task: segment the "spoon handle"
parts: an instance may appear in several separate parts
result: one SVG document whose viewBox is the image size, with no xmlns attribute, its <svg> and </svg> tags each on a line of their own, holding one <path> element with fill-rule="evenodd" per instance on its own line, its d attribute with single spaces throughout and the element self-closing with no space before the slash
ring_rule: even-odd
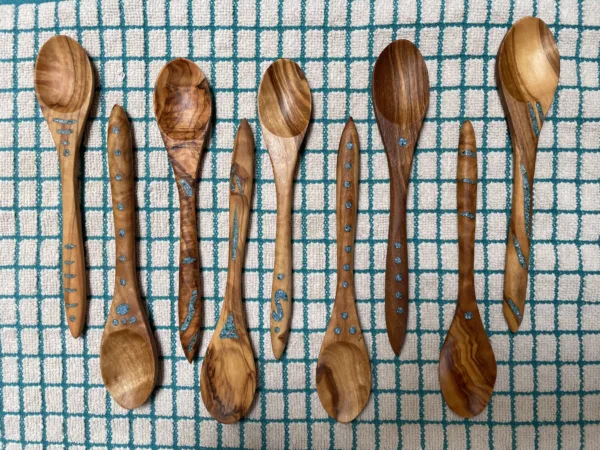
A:
<svg viewBox="0 0 600 450">
<path fill-rule="evenodd" d="M 459 141 L 457 171 L 457 198 L 459 269 L 459 293 L 458 297 L 461 309 L 467 311 L 476 309 L 474 285 L 474 244 L 476 225 L 477 193 L 477 183 L 478 177 L 476 144 L 474 131 L 470 121 L 465 121 L 462 126 Z"/>
</svg>

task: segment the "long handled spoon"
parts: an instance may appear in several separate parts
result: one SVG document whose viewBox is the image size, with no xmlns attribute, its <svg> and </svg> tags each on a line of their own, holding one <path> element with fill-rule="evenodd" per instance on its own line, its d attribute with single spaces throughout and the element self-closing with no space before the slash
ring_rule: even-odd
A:
<svg viewBox="0 0 600 450">
<path fill-rule="evenodd" d="M 85 321 L 87 306 L 86 274 L 77 177 L 79 165 L 79 149 L 91 104 L 94 90 L 94 79 L 91 64 L 84 50 L 77 42 L 66 36 L 54 36 L 43 45 L 39 52 L 35 66 L 34 81 L 37 98 L 54 139 L 60 163 L 62 195 L 63 245 L 63 272 L 64 300 L 68 325 L 72 336 L 76 338 L 81 335 Z"/>
<path fill-rule="evenodd" d="M 196 187 L 200 158 L 212 113 L 212 102 L 208 83 L 203 73 L 193 62 L 183 58 L 179 58 L 171 61 L 163 67 L 156 82 L 154 93 L 154 112 L 176 178 L 180 202 L 180 240 L 178 308 L 181 344 L 189 363 L 193 360 L 199 345 L 199 331 L 201 324 L 200 300 L 201 292 L 199 272 L 200 260 L 198 244 L 196 218 Z"/>
<path fill-rule="evenodd" d="M 243 417 L 250 406 L 256 389 L 256 371 L 252 349 L 246 327 L 245 313 L 242 302 L 241 279 L 253 186 L 254 166 L 254 139 L 247 121 L 243 120 L 239 127 L 234 146 L 230 176 L 229 241 L 229 259 L 226 291 L 220 317 L 204 358 L 201 374 L 201 393 L 204 404 L 214 418 L 223 423 L 233 423 Z"/>
<path fill-rule="evenodd" d="M 396 355 L 400 353 L 405 340 L 408 316 L 408 272 L 406 226 L 406 201 L 413 154 L 429 102 L 429 81 L 427 68 L 420 52 L 412 43 L 406 40 L 398 40 L 388 45 L 381 53 L 375 64 L 373 72 L 372 91 L 374 111 L 387 156 L 390 176 L 390 214 L 385 283 L 385 305 L 387 332 L 390 343 Z"/>
<path fill-rule="evenodd" d="M 503 309 L 506 320 L 511 331 L 516 332 L 522 322 L 526 295 L 532 231 L 533 189 L 533 182 L 538 141 L 543 122 L 553 100 L 558 83 L 560 68 L 558 48 L 551 32 L 542 20 L 527 16 L 514 24 L 506 35 L 499 49 L 496 68 L 499 91 L 508 123 L 513 150 L 513 191 L 511 217 L 506 254 Z"/>
<path fill-rule="evenodd" d="M 477 305 L 474 283 L 474 248 L 477 187 L 477 157 L 475 137 L 471 122 L 465 121 L 461 129 L 458 153 L 457 180 L 458 243 L 459 247 L 459 288 L 457 305 L 454 317 L 440 354 L 439 377 L 442 393 L 448 406 L 458 415 L 467 418 L 477 415 L 485 408 L 492 394 L 497 372 L 495 356 L 482 322 Z"/>
<path fill-rule="evenodd" d="M 108 129 L 108 157 L 115 229 L 116 250 L 116 263 L 114 296 L 103 334 L 100 351 L 100 369 L 106 388 L 117 403 L 128 410 L 142 405 L 149 397 L 154 388 L 157 377 L 157 351 L 154 338 L 139 291 L 136 273 L 135 244 L 135 195 L 134 191 L 132 141 L 129 122 L 125 112 L 119 105 L 115 105 L 110 115 Z"/>
<path fill-rule="evenodd" d="M 296 63 L 288 59 L 278 59 L 268 67 L 261 81 L 258 96 L 258 112 L 265 142 L 268 149 L 274 173 L 277 201 L 277 218 L 274 268 L 271 301 L 271 341 L 274 357 L 279 360 L 285 349 L 289 334 L 292 306 L 292 274 L 291 213 L 293 194 L 293 182 L 298 153 L 309 123 L 312 107 L 310 89 L 304 74 Z"/>
<path fill-rule="evenodd" d="M 337 283 L 336 296 L 330 321 L 321 348 L 316 371 L 317 392 L 322 405 L 330 416 L 340 422 L 349 422 L 355 419 L 366 405 L 371 391 L 371 369 L 362 331 L 360 327 L 355 303 L 354 280 L 354 244 L 357 213 L 357 205 L 359 174 L 359 144 L 357 130 L 350 117 L 342 134 L 338 151 L 337 168 Z"/>
</svg>

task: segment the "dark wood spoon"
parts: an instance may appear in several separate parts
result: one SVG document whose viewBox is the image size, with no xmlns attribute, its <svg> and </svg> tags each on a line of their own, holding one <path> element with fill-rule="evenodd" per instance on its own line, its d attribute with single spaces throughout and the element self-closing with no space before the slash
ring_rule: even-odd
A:
<svg viewBox="0 0 600 450">
<path fill-rule="evenodd" d="M 510 330 L 515 333 L 522 322 L 526 296 L 532 232 L 533 202 L 533 183 L 539 135 L 546 115 L 552 103 L 559 79 L 560 67 L 558 48 L 551 32 L 543 21 L 537 18 L 525 17 L 513 25 L 506 35 L 499 49 L 496 68 L 497 84 L 509 127 L 513 151 L 513 191 L 511 216 L 507 247 L 505 270 L 503 311 Z"/>
<path fill-rule="evenodd" d="M 477 175 L 477 155 L 474 131 L 470 122 L 466 121 L 461 128 L 458 155 L 457 178 L 457 203 L 459 262 L 459 289 L 457 306 L 454 317 L 440 354 L 439 377 L 442 393 L 447 404 L 458 415 L 467 418 L 477 415 L 487 406 L 495 384 L 497 370 L 495 356 L 482 322 L 477 305 L 474 282 L 474 243 L 476 223 Z"/>
<path fill-rule="evenodd" d="M 181 344 L 187 359 L 190 363 L 196 354 L 199 344 L 199 331 L 201 324 L 200 300 L 201 290 L 199 273 L 200 259 L 198 244 L 196 218 L 196 194 L 197 178 L 201 154 L 211 118 L 212 110 L 211 96 L 208 83 L 203 73 L 193 62 L 183 58 L 177 58 L 164 66 L 157 79 L 154 92 L 154 109 L 156 118 L 177 182 L 180 204 L 180 240 L 178 308 Z"/>
<path fill-rule="evenodd" d="M 377 60 L 373 71 L 372 94 L 375 114 L 387 156 L 390 176 L 390 214 L 385 283 L 385 305 L 387 332 L 390 343 L 396 355 L 400 353 L 405 340 L 408 316 L 408 273 L 406 223 L 406 200 L 410 173 L 414 151 L 429 102 L 429 81 L 427 68 L 420 52 L 412 43 L 406 40 L 398 40 L 388 45 L 381 53 Z"/>
</svg>

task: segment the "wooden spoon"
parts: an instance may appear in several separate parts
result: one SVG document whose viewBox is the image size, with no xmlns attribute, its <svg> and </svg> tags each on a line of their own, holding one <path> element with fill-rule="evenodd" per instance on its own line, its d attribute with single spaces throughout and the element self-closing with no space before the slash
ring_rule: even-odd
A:
<svg viewBox="0 0 600 450">
<path fill-rule="evenodd" d="M 78 182 L 79 150 L 94 92 L 94 78 L 90 62 L 83 48 L 74 40 L 66 36 L 53 36 L 40 49 L 36 62 L 34 74 L 34 82 L 37 98 L 54 139 L 59 159 L 61 175 L 63 235 L 62 247 L 64 298 L 68 326 L 72 336 L 76 338 L 81 335 L 85 321 L 87 306 L 87 289 Z"/>
<path fill-rule="evenodd" d="M 427 68 L 420 52 L 412 43 L 406 40 L 398 40 L 388 45 L 381 53 L 375 64 L 373 72 L 372 93 L 375 115 L 388 159 L 390 178 L 390 214 L 385 285 L 385 305 L 387 332 L 390 343 L 396 355 L 400 353 L 405 339 L 408 316 L 408 272 L 406 226 L 406 199 L 413 154 L 429 102 L 429 81 Z"/>
<path fill-rule="evenodd" d="M 278 59 L 269 66 L 261 81 L 258 96 L 258 111 L 264 139 L 268 149 L 274 173 L 277 199 L 277 218 L 275 258 L 271 302 L 271 342 L 274 356 L 277 360 L 282 356 L 287 343 L 291 321 L 292 301 L 292 272 L 291 213 L 293 194 L 293 182 L 298 153 L 309 123 L 312 107 L 310 89 L 304 74 L 296 63 L 288 59 Z"/>
<path fill-rule="evenodd" d="M 115 229 L 116 250 L 116 263 L 114 296 L 103 334 L 100 351 L 100 366 L 102 377 L 107 389 L 115 401 L 124 408 L 131 409 L 141 406 L 148 398 L 153 391 L 157 377 L 157 351 L 154 336 L 149 324 L 145 306 L 142 302 L 137 281 L 135 251 L 135 197 L 133 177 L 133 165 L 132 142 L 129 122 L 126 114 L 121 106 L 115 104 L 110 115 L 108 127 L 108 157 Z"/>
<path fill-rule="evenodd" d="M 526 295 L 532 231 L 533 182 L 538 141 L 544 119 L 552 103 L 559 78 L 560 66 L 558 48 L 551 32 L 542 20 L 527 16 L 514 24 L 506 35 L 499 49 L 496 68 L 497 84 L 509 127 L 513 151 L 513 191 L 511 216 L 505 267 L 504 302 L 503 309 L 506 320 L 511 331 L 516 333 L 522 321 Z"/>
<path fill-rule="evenodd" d="M 457 181 L 458 236 L 459 254 L 459 289 L 457 306 L 453 320 L 440 354 L 439 377 L 442 392 L 448 406 L 458 415 L 467 418 L 477 415 L 485 408 L 492 394 L 497 373 L 495 356 L 482 322 L 477 305 L 474 283 L 474 244 L 476 221 L 477 175 L 477 157 L 475 137 L 471 122 L 465 121 L 461 129 L 458 154 Z"/>
<path fill-rule="evenodd" d="M 368 355 L 358 318 L 355 300 L 353 267 L 354 263 L 354 244 L 357 213 L 360 151 L 357 130 L 351 117 L 347 122 L 340 141 L 337 164 L 337 283 L 336 296 L 331 318 L 322 344 L 316 371 L 317 392 L 322 405 L 330 416 L 340 422 L 349 422 L 355 419 L 365 406 L 371 391 L 371 369 Z"/>
<path fill-rule="evenodd" d="M 230 179 L 229 244 L 230 248 L 226 292 L 219 320 L 205 355 L 201 373 L 201 395 L 206 408 L 215 419 L 223 423 L 234 423 L 244 416 L 252 402 L 256 387 L 256 371 L 253 353 L 247 330 L 244 310 L 242 302 L 241 279 L 252 194 L 254 169 L 254 139 L 248 122 L 244 119 L 240 124 L 234 145 Z"/>
<path fill-rule="evenodd" d="M 163 67 L 156 82 L 154 93 L 154 111 L 159 128 L 168 153 L 177 183 L 180 202 L 180 233 L 179 286 L 178 307 L 181 345 L 188 361 L 192 362 L 199 346 L 199 332 L 201 321 L 200 299 L 201 295 L 199 271 L 200 261 L 196 220 L 196 187 L 200 158 L 212 113 L 212 102 L 208 83 L 203 73 L 193 62 L 183 58 L 173 60 Z"/>
</svg>

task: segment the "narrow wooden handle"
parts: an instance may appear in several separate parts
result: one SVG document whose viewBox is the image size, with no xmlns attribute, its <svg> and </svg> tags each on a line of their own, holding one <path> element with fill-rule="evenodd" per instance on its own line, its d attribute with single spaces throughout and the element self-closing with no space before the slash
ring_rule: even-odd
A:
<svg viewBox="0 0 600 450">
<path fill-rule="evenodd" d="M 462 309 L 467 310 L 474 309 L 471 303 L 475 300 L 474 281 L 474 244 L 476 224 L 477 190 L 478 171 L 477 166 L 477 154 L 475 138 L 473 127 L 469 121 L 465 121 L 461 129 L 459 142 L 457 170 L 457 202 L 458 224 L 459 268 L 459 302 Z M 461 304 L 465 301 L 469 304 Z"/>
</svg>

